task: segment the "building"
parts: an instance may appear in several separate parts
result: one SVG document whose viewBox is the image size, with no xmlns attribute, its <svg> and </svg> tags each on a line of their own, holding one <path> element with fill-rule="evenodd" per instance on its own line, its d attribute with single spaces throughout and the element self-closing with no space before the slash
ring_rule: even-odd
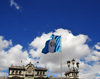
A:
<svg viewBox="0 0 100 79">
<path fill-rule="evenodd" d="M 5 77 L 0 77 L 0 79 L 8 79 L 7 75 L 6 77 L 4 76 Z"/>
<path fill-rule="evenodd" d="M 46 73 L 47 73 L 47 69 L 46 68 L 42 68 L 34 67 L 33 63 L 32 65 L 31 63 L 31 62 L 25 66 L 13 66 L 13 64 L 10 68 L 9 66 L 9 74 L 8 79 L 46 79 L 47 78 Z"/>
<path fill-rule="evenodd" d="M 49 78 L 46 76 L 47 72 L 47 69 L 45 68 L 35 67 L 31 62 L 25 66 L 13 66 L 12 64 L 10 68 L 9 66 L 9 76 L 7 77 L 0 77 L 0 79 L 79 79 L 79 62 L 75 63 L 75 60 L 74 59 L 72 60 L 73 61 L 67 61 L 68 69 L 67 73 L 66 71 L 65 73 L 65 77 L 61 78 L 55 78 L 51 76 Z M 71 62 L 72 62 L 72 66 L 71 63 Z M 76 63 L 76 67 L 75 65 Z"/>
</svg>

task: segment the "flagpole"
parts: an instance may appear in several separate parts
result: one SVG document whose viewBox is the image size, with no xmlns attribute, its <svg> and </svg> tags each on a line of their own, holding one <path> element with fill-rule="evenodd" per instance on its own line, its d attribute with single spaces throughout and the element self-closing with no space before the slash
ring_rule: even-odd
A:
<svg viewBox="0 0 100 79">
<path fill-rule="evenodd" d="M 62 36 L 61 38 L 61 79 L 62 79 Z"/>
<path fill-rule="evenodd" d="M 61 79 L 62 79 L 62 51 L 61 53 Z"/>
</svg>

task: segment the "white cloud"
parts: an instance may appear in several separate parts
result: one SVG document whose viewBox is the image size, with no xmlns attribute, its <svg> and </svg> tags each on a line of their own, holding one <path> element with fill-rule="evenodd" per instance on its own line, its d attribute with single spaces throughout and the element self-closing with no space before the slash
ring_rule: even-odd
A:
<svg viewBox="0 0 100 79">
<path fill-rule="evenodd" d="M 90 54 L 85 57 L 86 62 L 92 61 L 96 61 L 95 62 L 100 60 L 100 52 L 96 50 L 92 50 Z"/>
<path fill-rule="evenodd" d="M 9 73 L 1 72 L 0 71 L 0 76 L 7 76 L 8 74 Z"/>
<path fill-rule="evenodd" d="M 78 60 L 80 63 L 80 79 L 90 79 L 88 78 L 94 79 L 98 79 L 99 77 L 95 75 L 98 73 L 100 73 L 99 64 L 100 66 L 99 62 L 100 64 L 99 59 L 100 61 L 100 52 L 96 51 L 98 50 L 90 49 L 88 45 L 89 44 L 86 44 L 87 39 L 88 41 L 88 36 L 86 35 L 80 34 L 76 36 L 71 33 L 72 32 L 66 29 L 65 30 L 63 29 L 57 29 L 54 33 L 56 35 L 61 35 L 62 37 L 62 49 L 63 59 L 62 57 L 63 62 L 62 60 L 63 66 L 62 73 L 64 74 L 65 71 L 67 71 L 67 67 L 66 62 L 68 60 L 72 60 L 70 59 L 75 58 L 77 62 Z M 49 38 L 49 37 L 52 33 L 51 31 L 50 33 L 46 34 L 45 33 L 40 36 L 42 37 L 37 37 L 31 42 L 30 46 L 37 48 L 37 50 L 36 51 L 32 49 L 30 50 L 33 57 L 40 57 L 40 65 L 44 66 L 48 66 L 46 67 L 50 70 L 50 74 L 52 73 L 57 75 L 57 73 L 59 77 L 60 75 L 59 73 L 61 72 L 60 67 L 60 58 L 61 54 L 59 53 L 60 54 L 56 53 L 52 54 L 50 53 L 46 54 L 46 55 L 41 53 L 41 51 L 45 45 L 45 43 Z M 88 64 L 89 62 L 93 61 L 94 61 L 94 63 Z M 80 61 L 80 59 L 84 59 L 86 61 Z"/>
<path fill-rule="evenodd" d="M 1 71 L 5 70 L 9 68 L 9 66 L 14 65 L 25 65 L 29 63 L 31 60 L 33 64 L 34 60 L 32 60 L 32 59 L 28 57 L 28 54 L 26 50 L 23 50 L 23 47 L 19 44 L 16 45 L 9 48 L 10 49 L 5 50 L 4 48 L 6 47 L 6 48 L 10 45 L 9 42 L 10 41 L 5 40 L 6 42 L 8 45 L 7 45 L 4 43 L 3 43 L 4 41 L 3 40 L 1 41 L 2 43 L 0 44 L 5 44 L 3 47 L 0 45 L 0 48 L 2 48 L 0 51 L 0 63 L 3 63 L 1 64 L 0 65 L 0 71 Z M 4 72 L 0 73 L 0 75 L 4 74 L 2 73 Z M 22 60 L 22 64 L 21 62 Z M 8 42 L 9 43 L 7 43 L 7 42 Z M 9 63 L 8 64 L 8 62 L 9 62 Z"/>
<path fill-rule="evenodd" d="M 68 60 L 72 60 L 70 59 L 74 58 L 77 59 L 75 60 L 80 59 L 88 55 L 89 53 L 90 55 L 90 49 L 87 44 L 85 44 L 88 39 L 88 36 L 81 34 L 80 34 L 76 36 L 71 33 L 71 31 L 64 29 L 66 30 L 62 29 L 58 29 L 53 33 L 56 35 L 61 35 L 62 37 L 62 54 L 63 58 L 62 59 L 63 67 L 62 72 L 65 73 L 63 72 L 67 71 L 67 67 L 66 62 Z M 52 32 L 47 34 L 42 34 L 42 35 L 41 37 L 37 37 L 32 41 L 30 45 L 38 49 L 35 51 L 34 52 L 32 48 L 30 51 L 32 52 L 30 52 L 34 58 L 36 56 L 36 57 L 40 57 L 40 64 L 46 66 L 47 66 L 47 67 L 50 71 L 50 73 L 59 73 L 61 72 L 60 67 L 61 53 L 56 53 L 52 54 L 50 53 L 46 54 L 46 55 L 41 53 L 41 51 L 45 45 L 46 40 L 48 40 L 50 35 L 52 34 Z M 36 53 L 38 54 L 35 55 L 35 53 Z"/>
<path fill-rule="evenodd" d="M 10 0 L 10 6 L 14 6 L 18 11 L 20 8 L 20 7 L 14 0 Z"/>
<path fill-rule="evenodd" d="M 90 79 L 88 78 L 95 79 L 100 79 L 98 78 L 100 77 L 95 74 L 100 74 L 100 67 L 99 69 L 100 64 L 99 59 L 100 61 L 100 53 L 99 51 L 95 49 L 90 49 L 87 43 L 85 42 L 88 40 L 88 36 L 86 35 L 81 34 L 77 35 L 76 36 L 72 34 L 72 32 L 66 29 L 58 29 L 54 31 L 56 32 L 51 32 L 46 34 L 47 33 L 43 33 L 40 37 L 36 37 L 30 44 L 31 48 L 32 46 L 33 48 L 29 50 L 29 53 L 34 57 L 40 57 L 39 63 L 38 66 L 47 67 L 50 72 L 48 73 L 49 75 L 53 74 L 57 76 L 60 76 L 61 71 L 60 69 L 61 57 L 61 53 L 56 53 L 52 54 L 52 53 L 45 54 L 41 53 L 41 51 L 45 45 L 45 43 L 49 38 L 49 36 L 53 33 L 56 35 L 61 35 L 62 37 L 62 57 L 63 55 L 62 62 L 62 68 L 63 66 L 62 72 L 64 77 L 64 72 L 68 70 L 66 63 L 67 60 L 72 60 L 74 57 L 76 60 L 76 61 L 80 62 L 80 79 Z M 38 62 L 33 59 L 28 57 L 28 52 L 27 50 L 23 50 L 23 46 L 19 44 L 12 46 L 12 44 L 11 40 L 9 41 L 5 40 L 1 35 L 0 37 L 0 63 L 2 63 L 4 64 L 0 64 L 0 71 L 7 69 L 11 64 L 16 65 L 24 65 L 30 62 L 30 61 L 35 64 L 35 63 Z M 0 72 L 1 76 L 2 75 L 7 73 Z M 94 46 L 98 49 L 97 44 Z M 5 50 L 5 48 L 10 48 L 7 50 Z M 80 59 L 82 59 L 85 61 L 80 61 Z M 94 63 L 90 63 L 92 60 L 93 62 Z M 21 60 L 23 61 L 21 64 Z M 36 48 L 36 50 L 33 49 Z M 88 64 L 89 62 L 90 64 Z"/>
<path fill-rule="evenodd" d="M 9 74 L 5 72 L 2 72 L 10 67 L 8 66 L 15 65 L 25 65 L 29 63 L 31 61 L 33 63 L 34 63 L 34 59 L 33 61 L 32 59 L 27 56 L 29 56 L 27 50 L 23 50 L 23 46 L 22 46 L 19 44 L 18 44 L 14 46 L 13 47 L 12 42 L 10 39 L 9 41 L 4 39 L 4 37 L 2 36 L 0 36 L 0 64 L 1 62 L 0 67 L 0 76 L 6 76 Z M 22 60 L 22 64 L 21 62 Z"/>
<path fill-rule="evenodd" d="M 0 51 L 0 63 L 4 63 L 2 64 L 0 64 L 0 71 L 7 69 L 7 68 L 13 64 L 14 65 L 23 65 L 27 64 L 29 60 L 27 51 L 22 51 L 22 46 L 21 45 L 17 45 L 12 47 L 7 51 L 3 51 L 5 50 Z M 20 62 L 23 61 L 23 63 Z M 9 62 L 9 63 L 8 64 L 8 62 Z"/>
<path fill-rule="evenodd" d="M 0 50 L 2 50 L 6 48 L 7 48 L 12 45 L 12 41 L 10 39 L 9 41 L 5 40 L 4 40 L 3 36 L 0 36 Z"/>
<path fill-rule="evenodd" d="M 91 66 L 89 65 L 88 64 L 83 67 L 85 68 L 80 69 L 80 79 L 90 79 L 88 78 L 93 79 L 98 79 L 98 76 L 96 74 L 100 75 L 100 62 L 94 62 L 96 63 Z"/>
<path fill-rule="evenodd" d="M 95 46 L 95 48 L 100 50 L 100 42 L 98 42 Z"/>
</svg>

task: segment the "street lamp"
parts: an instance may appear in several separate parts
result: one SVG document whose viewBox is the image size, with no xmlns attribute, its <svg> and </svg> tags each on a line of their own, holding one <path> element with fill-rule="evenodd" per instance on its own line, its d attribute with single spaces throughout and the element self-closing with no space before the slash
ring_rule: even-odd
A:
<svg viewBox="0 0 100 79">
<path fill-rule="evenodd" d="M 75 64 L 75 60 L 73 58 L 72 62 L 73 66 Z"/>
<path fill-rule="evenodd" d="M 79 67 L 79 62 L 76 63 L 77 67 L 78 69 Z"/>
<path fill-rule="evenodd" d="M 67 61 L 67 65 L 69 69 L 69 71 L 66 72 L 65 74 L 67 79 L 78 79 L 78 73 L 80 72 L 78 70 L 79 69 L 79 62 L 75 62 L 75 59 L 72 59 L 71 61 Z M 71 64 L 73 64 L 71 65 Z M 72 66 L 73 65 L 73 66 Z M 76 66 L 75 65 L 76 65 Z"/>
<path fill-rule="evenodd" d="M 70 68 L 70 61 L 67 61 L 68 68 Z"/>
</svg>

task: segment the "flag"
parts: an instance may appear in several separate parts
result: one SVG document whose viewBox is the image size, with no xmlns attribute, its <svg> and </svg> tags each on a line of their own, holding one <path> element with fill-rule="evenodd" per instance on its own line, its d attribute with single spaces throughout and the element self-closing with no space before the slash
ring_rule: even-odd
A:
<svg viewBox="0 0 100 79">
<path fill-rule="evenodd" d="M 53 33 L 50 37 L 50 39 L 46 41 L 45 46 L 42 50 L 42 53 L 46 54 L 50 52 L 50 53 L 61 52 L 61 36 L 55 36 Z"/>
</svg>

